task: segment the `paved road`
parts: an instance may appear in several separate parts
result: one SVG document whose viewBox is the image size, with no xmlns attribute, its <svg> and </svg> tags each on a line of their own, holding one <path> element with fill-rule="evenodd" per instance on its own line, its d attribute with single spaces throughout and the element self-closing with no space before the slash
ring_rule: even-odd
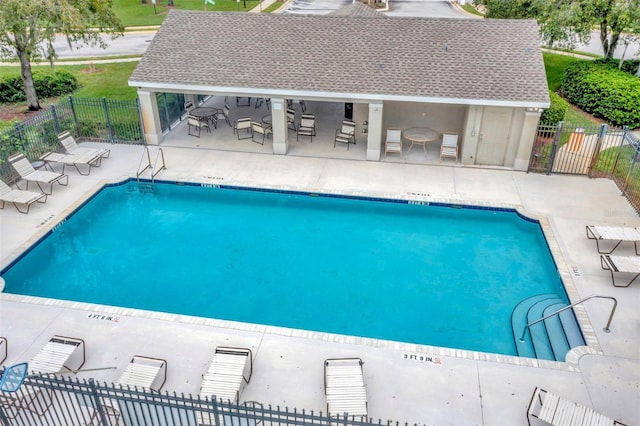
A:
<svg viewBox="0 0 640 426">
<path fill-rule="evenodd" d="M 112 40 L 106 36 L 105 40 L 109 46 L 106 50 L 96 47 L 87 46 L 77 49 L 70 49 L 64 38 L 58 38 L 54 44 L 59 57 L 63 59 L 78 58 L 118 56 L 125 55 L 142 55 L 153 38 L 154 31 L 142 31 L 140 32 L 127 32 L 125 36 Z M 392 0 L 391 10 L 385 13 L 391 16 L 410 16 L 460 18 L 472 18 L 472 16 L 460 10 L 448 0 Z M 326 14 L 351 2 L 351 0 L 293 0 L 284 13 Z M 603 54 L 600 46 L 598 33 L 594 31 L 590 43 L 580 46 L 575 50 L 598 54 Z M 635 42 L 627 50 L 624 58 L 631 58 L 640 53 L 640 42 Z M 620 45 L 616 51 L 616 57 L 620 57 L 624 48 Z"/>
</svg>

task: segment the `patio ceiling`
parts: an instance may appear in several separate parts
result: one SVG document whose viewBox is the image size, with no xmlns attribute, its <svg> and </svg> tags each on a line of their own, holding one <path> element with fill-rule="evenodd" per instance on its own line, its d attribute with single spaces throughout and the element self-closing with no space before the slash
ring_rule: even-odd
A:
<svg viewBox="0 0 640 426">
<path fill-rule="evenodd" d="M 419 102 L 527 107 L 548 107 L 548 91 L 537 26 L 533 20 L 484 20 L 461 19 L 351 16 L 329 15 L 322 16 L 244 13 L 228 12 L 224 13 L 172 10 L 167 17 L 129 80 L 130 85 L 153 91 L 192 93 L 211 93 L 361 102 L 390 100 Z"/>
</svg>

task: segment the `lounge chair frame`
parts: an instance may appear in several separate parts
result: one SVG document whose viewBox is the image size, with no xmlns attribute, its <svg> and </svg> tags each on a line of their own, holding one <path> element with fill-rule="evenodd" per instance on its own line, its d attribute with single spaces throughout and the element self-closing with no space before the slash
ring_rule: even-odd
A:
<svg viewBox="0 0 640 426">
<path fill-rule="evenodd" d="M 639 256 L 638 246 L 638 242 L 640 242 L 640 228 L 636 227 L 603 226 L 593 225 L 586 225 L 585 227 L 587 238 L 592 239 L 596 241 L 597 250 L 599 254 L 610 254 L 623 242 L 633 242 L 634 244 L 635 253 Z M 613 247 L 608 251 L 603 250 L 599 244 L 603 241 L 611 241 L 615 243 Z"/>
<path fill-rule="evenodd" d="M 101 159 L 104 158 L 109 158 L 111 151 L 105 148 L 96 148 L 80 147 L 77 143 L 73 135 L 68 131 L 62 131 L 58 136 L 58 140 L 63 147 L 66 153 L 70 154 L 81 155 L 99 155 Z"/>
<path fill-rule="evenodd" d="M 131 359 L 125 370 L 116 383 L 124 386 L 137 388 L 150 389 L 159 393 L 166 381 L 167 371 L 167 362 L 163 359 L 139 355 L 134 355 Z"/>
<path fill-rule="evenodd" d="M 89 175 L 91 171 L 92 167 L 100 167 L 102 157 L 98 154 L 83 154 L 79 155 L 73 154 L 66 154 L 54 152 L 47 152 L 40 157 L 39 159 L 45 162 L 45 167 L 54 172 L 56 171 L 53 166 L 53 163 L 62 164 L 62 169 L 61 173 L 65 173 L 67 166 L 73 166 L 80 175 Z M 86 166 L 87 168 L 84 173 L 82 169 Z"/>
<path fill-rule="evenodd" d="M 253 367 L 252 362 L 252 350 L 245 348 L 218 346 L 216 350 L 207 372 L 203 376 L 200 392 L 200 396 L 222 399 L 232 400 L 232 402 L 238 402 L 242 389 L 250 381 Z"/>
<path fill-rule="evenodd" d="M 13 204 L 17 211 L 23 214 L 28 214 L 31 205 L 36 202 L 41 203 L 45 203 L 47 199 L 47 194 L 17 189 L 13 189 L 7 185 L 4 181 L 0 181 L 0 203 L 1 201 L 0 209 L 4 209 L 5 202 L 9 202 Z M 23 210 L 20 209 L 19 204 L 27 207 Z"/>
<path fill-rule="evenodd" d="M 622 256 L 600 255 L 601 264 L 601 268 L 610 272 L 613 287 L 629 287 L 640 275 L 640 259 L 636 256 Z M 626 284 L 620 285 L 615 282 L 614 272 L 619 273 L 635 274 L 631 280 Z"/>
<path fill-rule="evenodd" d="M 623 423 L 603 415 L 588 407 L 561 397 L 538 387 L 533 392 L 527 411 L 527 419 L 529 426 L 531 426 L 531 417 L 535 418 L 553 426 L 570 426 L 574 425 L 579 426 L 597 426 L 612 425 L 625 426 Z"/>
<path fill-rule="evenodd" d="M 344 414 L 349 417 L 359 417 L 366 418 L 368 415 L 368 404 L 363 375 L 363 367 L 364 362 L 359 358 L 331 358 L 324 361 L 324 385 L 327 402 L 327 412 L 329 416 L 335 416 Z"/>
<path fill-rule="evenodd" d="M 51 195 L 53 188 L 53 184 L 57 183 L 63 186 L 68 186 L 68 175 L 51 171 L 36 170 L 26 157 L 21 153 L 17 153 L 7 158 L 8 160 L 19 175 L 22 180 L 26 181 L 26 185 L 25 190 L 28 190 L 29 182 L 35 182 L 43 194 Z M 49 185 L 48 192 L 43 185 Z M 20 189 L 18 184 L 15 185 Z"/>
</svg>

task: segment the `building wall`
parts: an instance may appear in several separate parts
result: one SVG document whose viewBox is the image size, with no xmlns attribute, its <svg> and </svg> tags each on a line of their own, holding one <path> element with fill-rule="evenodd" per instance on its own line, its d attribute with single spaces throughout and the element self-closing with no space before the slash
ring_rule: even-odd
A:
<svg viewBox="0 0 640 426">
<path fill-rule="evenodd" d="M 383 132 L 386 135 L 386 127 L 405 129 L 411 127 L 428 127 L 433 129 L 439 133 L 446 132 L 462 133 L 467 106 L 461 105 L 431 104 L 408 102 L 396 102 L 386 101 L 384 105 Z"/>
</svg>

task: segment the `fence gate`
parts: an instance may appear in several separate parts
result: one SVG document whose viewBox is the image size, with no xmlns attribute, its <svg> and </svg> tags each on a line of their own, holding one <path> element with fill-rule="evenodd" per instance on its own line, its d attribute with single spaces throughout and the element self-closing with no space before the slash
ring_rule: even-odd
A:
<svg viewBox="0 0 640 426">
<path fill-rule="evenodd" d="M 628 129 L 612 128 L 606 125 L 582 127 L 561 122 L 556 125 L 539 125 L 537 131 L 529 167 L 529 171 L 549 174 L 554 173 L 587 175 L 592 177 L 599 176 L 608 176 L 617 160 L 621 146 L 625 143 L 625 139 Z"/>
</svg>

